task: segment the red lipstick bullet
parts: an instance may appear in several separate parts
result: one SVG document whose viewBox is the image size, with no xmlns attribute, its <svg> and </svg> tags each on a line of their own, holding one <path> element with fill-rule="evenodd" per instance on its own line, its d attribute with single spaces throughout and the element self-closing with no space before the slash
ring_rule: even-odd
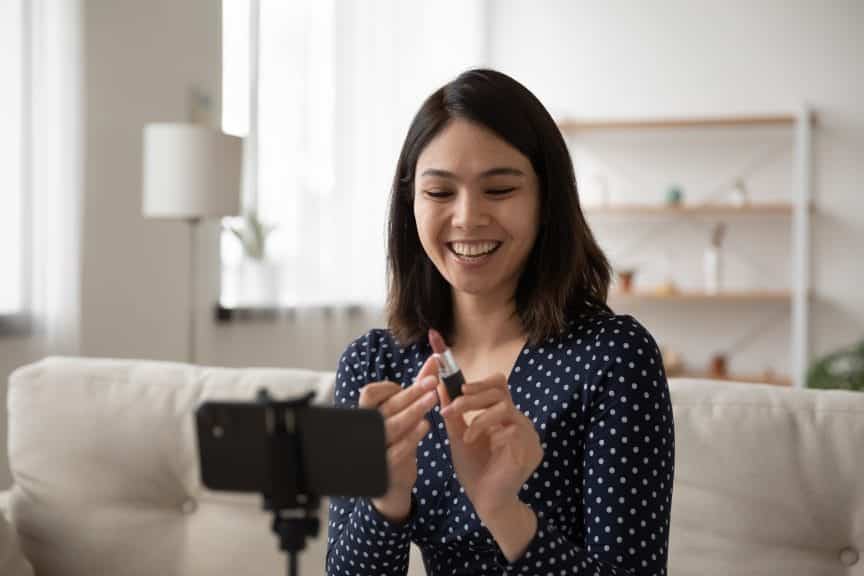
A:
<svg viewBox="0 0 864 576">
<path fill-rule="evenodd" d="M 451 351 L 447 346 L 441 334 L 434 329 L 430 329 L 428 333 L 429 341 L 439 366 L 439 376 L 444 383 L 451 401 L 462 395 L 462 386 L 465 382 L 464 377 Z"/>
</svg>

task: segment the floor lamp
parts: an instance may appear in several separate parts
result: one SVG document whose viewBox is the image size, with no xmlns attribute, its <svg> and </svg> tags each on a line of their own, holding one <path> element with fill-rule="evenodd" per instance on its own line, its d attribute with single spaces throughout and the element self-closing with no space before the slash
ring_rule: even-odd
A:
<svg viewBox="0 0 864 576">
<path fill-rule="evenodd" d="M 196 363 L 196 297 L 197 229 L 202 219 L 239 215 L 241 201 L 242 139 L 224 134 L 202 124 L 178 123 L 154 123 L 144 127 L 143 166 L 143 214 L 145 218 L 182 220 L 188 224 L 190 235 L 189 291 L 188 362 Z"/>
</svg>

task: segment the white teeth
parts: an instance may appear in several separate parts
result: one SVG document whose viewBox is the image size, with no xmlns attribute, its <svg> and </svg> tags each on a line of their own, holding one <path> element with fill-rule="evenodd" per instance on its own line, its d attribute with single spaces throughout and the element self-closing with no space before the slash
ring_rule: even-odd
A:
<svg viewBox="0 0 864 576">
<path fill-rule="evenodd" d="M 480 256 L 491 252 L 497 248 L 500 244 L 500 242 L 491 242 L 466 243 L 458 242 L 454 242 L 450 245 L 452 250 L 459 255 L 464 256 Z"/>
</svg>

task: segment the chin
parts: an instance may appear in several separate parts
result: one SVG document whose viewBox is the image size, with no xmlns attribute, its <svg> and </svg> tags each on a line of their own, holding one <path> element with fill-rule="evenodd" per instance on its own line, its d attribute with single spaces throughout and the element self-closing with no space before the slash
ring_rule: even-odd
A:
<svg viewBox="0 0 864 576">
<path fill-rule="evenodd" d="M 476 296 L 490 293 L 496 290 L 497 286 L 486 282 L 458 280 L 449 282 L 454 291 Z"/>
<path fill-rule="evenodd" d="M 457 286 L 453 286 L 454 290 L 465 294 L 469 294 L 475 296 L 479 296 L 489 292 L 482 287 L 475 287 L 471 286 L 469 287 Z"/>
</svg>

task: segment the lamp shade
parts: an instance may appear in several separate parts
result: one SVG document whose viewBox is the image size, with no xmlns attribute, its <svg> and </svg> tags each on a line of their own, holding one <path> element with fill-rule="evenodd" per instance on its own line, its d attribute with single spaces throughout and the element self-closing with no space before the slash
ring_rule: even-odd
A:
<svg viewBox="0 0 864 576">
<path fill-rule="evenodd" d="M 143 164 L 143 215 L 150 218 L 187 219 L 239 215 L 242 171 L 242 139 L 224 134 L 203 125 L 178 123 L 147 124 L 144 129 Z"/>
</svg>

